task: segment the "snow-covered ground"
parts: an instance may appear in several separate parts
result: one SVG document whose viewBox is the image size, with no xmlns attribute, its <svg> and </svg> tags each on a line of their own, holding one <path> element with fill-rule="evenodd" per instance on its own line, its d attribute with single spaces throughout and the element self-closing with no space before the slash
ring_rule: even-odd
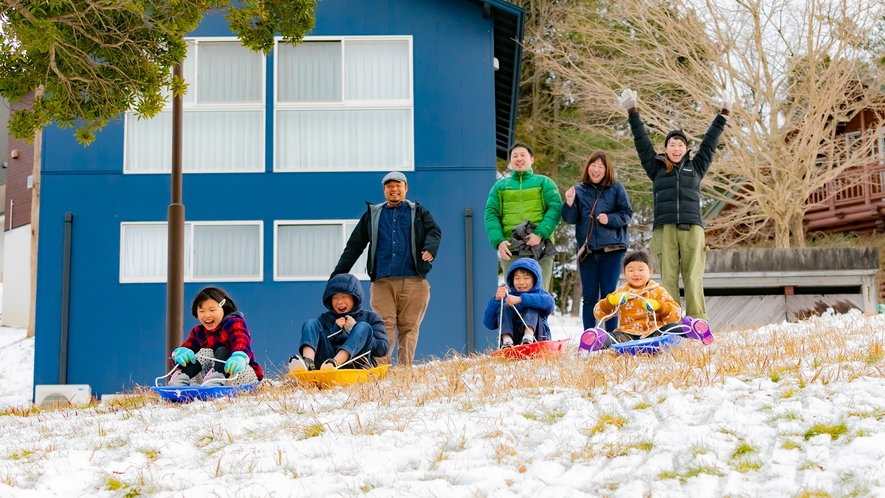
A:
<svg viewBox="0 0 885 498">
<path fill-rule="evenodd" d="M 26 338 L 27 330 L 0 326 L 0 409 L 11 405 L 18 406 L 27 405 L 32 398 L 34 347 L 34 338 Z M 3 286 L 0 282 L 0 302 L 2 302 Z"/>
<path fill-rule="evenodd" d="M 0 408 L 0 497 L 87 496 L 209 496 L 228 497 L 273 496 L 471 497 L 674 496 L 885 496 L 885 379 L 884 316 L 828 315 L 798 324 L 778 324 L 751 331 L 720 334 L 708 348 L 694 342 L 681 346 L 686 354 L 654 357 L 617 357 L 607 352 L 585 361 L 572 353 L 546 360 L 512 361 L 454 357 L 391 374 L 383 381 L 351 388 L 307 389 L 277 381 L 271 390 L 235 399 L 174 405 L 146 396 L 84 408 L 30 412 Z M 30 397 L 33 341 L 24 340 L 24 330 L 0 331 L 0 405 Z M 576 338 L 582 328 L 578 319 L 558 317 L 551 323 L 555 335 Z"/>
</svg>

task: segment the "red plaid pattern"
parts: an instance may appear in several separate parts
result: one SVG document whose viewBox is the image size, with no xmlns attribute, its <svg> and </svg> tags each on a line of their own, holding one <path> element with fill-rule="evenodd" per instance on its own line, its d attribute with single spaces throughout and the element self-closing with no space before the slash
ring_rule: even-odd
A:
<svg viewBox="0 0 885 498">
<path fill-rule="evenodd" d="M 214 350 L 220 347 L 226 347 L 231 353 L 241 351 L 249 357 L 249 364 L 254 370 L 258 380 L 263 380 L 263 372 L 260 366 L 256 361 L 251 347 L 252 339 L 241 312 L 234 312 L 224 318 L 220 326 L 212 331 L 207 331 L 202 324 L 195 326 L 190 332 L 182 347 L 187 347 L 196 353 L 201 349 L 206 348 Z"/>
</svg>

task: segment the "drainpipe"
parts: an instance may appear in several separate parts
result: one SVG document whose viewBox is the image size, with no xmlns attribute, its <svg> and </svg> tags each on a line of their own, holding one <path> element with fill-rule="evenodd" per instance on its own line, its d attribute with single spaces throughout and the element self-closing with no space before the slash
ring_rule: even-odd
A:
<svg viewBox="0 0 885 498">
<path fill-rule="evenodd" d="M 72 224 L 73 214 L 69 212 L 65 214 L 64 223 L 63 254 L 62 283 L 61 316 L 60 352 L 59 355 L 59 384 L 67 384 L 67 362 L 68 348 L 69 314 L 70 288 L 71 260 Z"/>
<path fill-rule="evenodd" d="M 465 280 L 466 310 L 466 337 L 467 353 L 471 354 L 475 353 L 474 323 L 474 310 L 473 266 L 472 233 L 473 217 L 471 208 L 467 207 L 464 211 L 465 225 Z"/>
</svg>

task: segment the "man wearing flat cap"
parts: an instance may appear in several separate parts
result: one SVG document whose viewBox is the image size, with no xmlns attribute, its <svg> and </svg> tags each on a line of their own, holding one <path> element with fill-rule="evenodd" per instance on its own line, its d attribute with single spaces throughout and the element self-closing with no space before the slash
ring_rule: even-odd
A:
<svg viewBox="0 0 885 498">
<path fill-rule="evenodd" d="M 441 230 L 428 210 L 416 202 L 406 200 L 408 185 L 406 177 L 402 172 L 389 172 L 382 181 L 386 202 L 375 204 L 367 203 L 367 208 L 351 235 L 332 275 L 349 272 L 368 244 L 367 272 L 372 282 L 370 290 L 370 306 L 382 317 L 392 347 L 384 358 L 378 358 L 379 363 L 390 363 L 394 343 L 398 342 L 397 365 L 411 366 L 414 358 L 420 326 L 429 302 L 430 288 L 426 278 L 438 251 L 441 238 Z"/>
</svg>

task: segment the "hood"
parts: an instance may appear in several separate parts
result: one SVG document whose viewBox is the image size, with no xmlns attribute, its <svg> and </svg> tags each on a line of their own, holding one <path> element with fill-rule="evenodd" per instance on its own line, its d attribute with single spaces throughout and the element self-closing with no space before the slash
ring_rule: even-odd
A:
<svg viewBox="0 0 885 498">
<path fill-rule="evenodd" d="M 353 313 L 361 310 L 361 305 L 364 298 L 363 290 L 360 281 L 353 274 L 347 273 L 332 276 L 327 283 L 323 296 L 323 305 L 330 311 L 334 312 L 331 301 L 333 295 L 339 293 L 345 293 L 354 296 L 354 308 L 347 313 Z"/>
<path fill-rule="evenodd" d="M 510 293 L 516 293 L 512 283 L 512 275 L 515 270 L 519 268 L 527 269 L 533 273 L 535 281 L 533 287 L 527 292 L 535 293 L 541 290 L 541 268 L 539 263 L 535 260 L 531 258 L 520 258 L 513 263 L 507 273 L 506 280 Z"/>
</svg>

